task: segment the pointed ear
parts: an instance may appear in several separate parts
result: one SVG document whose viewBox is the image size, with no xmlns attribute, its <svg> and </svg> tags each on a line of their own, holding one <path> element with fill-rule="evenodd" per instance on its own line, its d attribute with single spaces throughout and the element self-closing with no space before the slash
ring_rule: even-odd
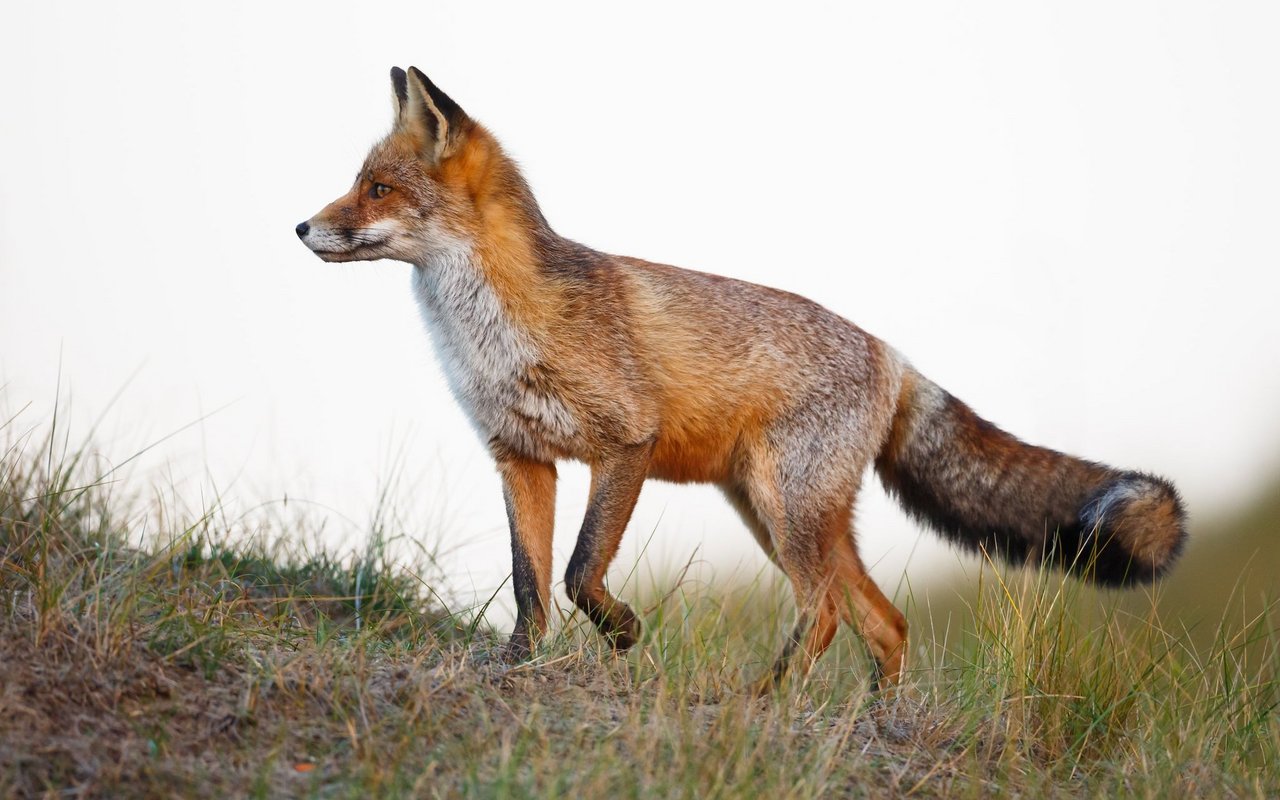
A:
<svg viewBox="0 0 1280 800">
<path fill-rule="evenodd" d="M 399 121 L 401 128 L 418 137 L 423 157 L 436 164 L 453 151 L 471 125 L 469 117 L 455 102 L 441 91 L 417 67 L 410 67 L 406 79 L 406 99 L 402 106 Z"/>
<path fill-rule="evenodd" d="M 408 99 L 407 76 L 404 70 L 398 67 L 392 67 L 390 74 L 393 90 L 393 102 L 397 118 L 400 119 L 403 115 Z"/>
</svg>

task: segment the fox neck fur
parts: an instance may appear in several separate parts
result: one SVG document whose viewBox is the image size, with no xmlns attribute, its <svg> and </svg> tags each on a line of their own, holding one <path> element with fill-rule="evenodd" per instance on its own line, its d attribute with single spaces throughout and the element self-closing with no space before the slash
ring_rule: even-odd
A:
<svg viewBox="0 0 1280 800">
<path fill-rule="evenodd" d="M 482 439 L 543 460 L 580 454 L 579 426 L 570 410 L 546 382 L 533 379 L 547 362 L 533 332 L 515 321 L 487 276 L 488 268 L 469 244 L 435 255 L 414 266 L 413 287 L 429 334 L 452 391 Z"/>
</svg>

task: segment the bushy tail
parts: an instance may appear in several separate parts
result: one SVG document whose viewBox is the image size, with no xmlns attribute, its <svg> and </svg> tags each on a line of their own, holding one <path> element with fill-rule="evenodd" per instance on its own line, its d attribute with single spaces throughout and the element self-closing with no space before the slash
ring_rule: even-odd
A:
<svg viewBox="0 0 1280 800">
<path fill-rule="evenodd" d="M 876 469 L 886 487 L 911 514 L 965 548 L 986 551 L 1015 563 L 1047 559 L 1069 571 L 1109 586 L 1152 581 L 1171 566 L 1186 540 L 1184 507 L 1173 485 L 1158 476 L 1112 468 L 1025 443 L 977 416 L 970 408 L 908 367 L 889 438 L 876 461 Z"/>
</svg>

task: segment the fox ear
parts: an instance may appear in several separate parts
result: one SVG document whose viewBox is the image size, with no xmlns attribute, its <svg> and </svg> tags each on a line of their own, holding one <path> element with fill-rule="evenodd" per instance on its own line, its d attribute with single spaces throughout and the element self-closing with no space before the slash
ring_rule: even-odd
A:
<svg viewBox="0 0 1280 800">
<path fill-rule="evenodd" d="M 405 99 L 399 103 L 399 127 L 419 138 L 421 153 L 430 161 L 437 163 L 452 152 L 470 125 L 470 120 L 461 107 L 434 85 L 427 76 L 415 67 L 410 67 L 405 79 Z M 393 85 L 397 79 L 393 71 Z"/>
<path fill-rule="evenodd" d="M 398 67 L 392 67 L 390 74 L 393 90 L 393 101 L 397 119 L 403 115 L 408 98 L 407 76 L 404 70 Z"/>
</svg>

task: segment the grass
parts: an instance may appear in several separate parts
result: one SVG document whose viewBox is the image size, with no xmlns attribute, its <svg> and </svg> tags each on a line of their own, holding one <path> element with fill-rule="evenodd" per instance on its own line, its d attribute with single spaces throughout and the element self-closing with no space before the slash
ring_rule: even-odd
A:
<svg viewBox="0 0 1280 800">
<path fill-rule="evenodd" d="M 509 667 L 489 659 L 499 639 L 483 622 L 482 609 L 451 609 L 433 588 L 441 578 L 428 555 L 402 546 L 402 534 L 379 513 L 364 550 L 342 558 L 310 545 L 304 523 L 282 517 L 226 520 L 217 507 L 186 520 L 160 502 L 131 498 L 96 474 L 86 455 L 12 434 L 0 462 L 0 794 L 12 796 L 195 797 L 547 796 L 626 797 L 1032 796 L 1263 797 L 1280 794 L 1280 742 L 1277 610 L 1263 598 L 1243 598 L 1206 639 L 1168 618 L 1156 593 L 1121 602 L 1045 571 L 985 568 L 971 581 L 972 600 L 947 614 L 907 597 L 914 628 L 910 677 L 897 698 L 878 698 L 867 691 L 868 662 L 857 640 L 845 631 L 811 676 L 767 700 L 752 700 L 743 689 L 770 661 L 789 623 L 784 585 L 770 578 L 735 586 L 695 588 L 676 581 L 622 590 L 645 608 L 646 639 L 626 657 L 614 657 L 578 616 L 567 616 L 533 662 Z"/>
</svg>

